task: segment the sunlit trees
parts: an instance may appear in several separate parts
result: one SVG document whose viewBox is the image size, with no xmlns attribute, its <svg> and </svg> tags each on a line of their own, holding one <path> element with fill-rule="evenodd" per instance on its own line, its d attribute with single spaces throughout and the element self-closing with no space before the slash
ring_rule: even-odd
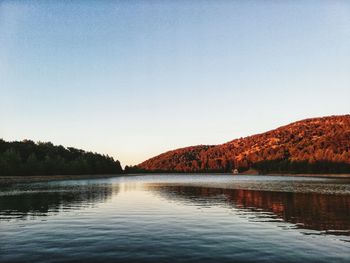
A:
<svg viewBox="0 0 350 263">
<path fill-rule="evenodd" d="M 223 144 L 214 146 L 210 145 L 202 145 L 183 148 L 167 152 L 143 162 L 139 166 L 140 170 L 182 172 L 189 171 L 208 172 L 212 171 L 221 172 L 229 172 L 234 168 L 239 169 L 241 171 L 255 166 L 260 168 L 266 170 L 268 165 L 272 165 L 270 171 L 277 171 L 305 173 L 324 172 L 350 172 L 347 168 L 346 164 L 350 164 L 350 115 L 308 119 L 293 123 L 265 133 L 237 139 Z"/>
</svg>

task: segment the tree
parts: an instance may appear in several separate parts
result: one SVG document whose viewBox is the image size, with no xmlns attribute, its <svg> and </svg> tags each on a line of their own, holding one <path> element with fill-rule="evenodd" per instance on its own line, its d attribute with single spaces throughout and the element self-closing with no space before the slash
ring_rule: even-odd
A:
<svg viewBox="0 0 350 263">
<path fill-rule="evenodd" d="M 42 174 L 42 170 L 39 162 L 35 154 L 36 153 L 31 153 L 27 159 L 26 163 L 26 167 L 25 169 L 27 174 L 29 175 L 33 175 L 37 174 L 38 175 Z"/>
<path fill-rule="evenodd" d="M 0 174 L 3 175 L 10 175 L 8 176 L 14 175 L 18 175 L 21 173 L 22 163 L 21 158 L 18 152 L 11 148 L 9 149 L 8 149 L 2 154 L 0 164 Z"/>
<path fill-rule="evenodd" d="M 1 139 L 0 140 L 0 175 L 38 175 L 69 174 L 101 174 L 122 173 L 123 171 L 119 162 L 110 157 L 96 153 L 88 152 L 74 148 L 65 148 L 62 146 L 56 146 L 49 142 L 47 143 L 42 142 L 36 143 L 28 140 L 11 142 L 7 142 Z"/>
</svg>

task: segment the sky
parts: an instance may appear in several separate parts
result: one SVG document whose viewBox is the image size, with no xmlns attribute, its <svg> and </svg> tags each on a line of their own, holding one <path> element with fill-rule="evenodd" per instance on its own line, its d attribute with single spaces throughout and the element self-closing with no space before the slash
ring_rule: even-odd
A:
<svg viewBox="0 0 350 263">
<path fill-rule="evenodd" d="M 350 113 L 350 1 L 198 1 L 171 0 L 147 1 L 51 1 L 0 1 L 0 137 L 8 141 L 30 139 L 36 141 L 46 141 L 110 155 L 121 161 L 122 165 L 134 165 L 162 152 L 181 147 L 200 144 L 219 144 L 237 138 L 259 133 L 305 118 Z"/>
</svg>

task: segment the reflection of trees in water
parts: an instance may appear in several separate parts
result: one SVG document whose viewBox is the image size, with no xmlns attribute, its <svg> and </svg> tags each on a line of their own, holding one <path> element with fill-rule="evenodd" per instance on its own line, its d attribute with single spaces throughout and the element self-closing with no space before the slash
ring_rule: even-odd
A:
<svg viewBox="0 0 350 263">
<path fill-rule="evenodd" d="M 334 230 L 333 234 L 337 234 L 337 231 L 347 230 L 348 231 L 338 233 L 350 235 L 350 195 L 337 195 L 313 193 L 269 192 L 271 191 L 258 191 L 234 189 L 224 189 L 186 186 L 158 186 L 151 189 L 170 199 L 183 200 L 195 202 L 208 205 L 229 204 L 236 208 L 251 211 L 264 213 L 264 217 L 268 216 L 265 212 L 272 212 L 271 218 L 277 217 L 294 224 L 301 228 L 323 231 Z"/>
<path fill-rule="evenodd" d="M 17 218 L 25 218 L 28 216 L 44 216 L 50 213 L 57 213 L 61 211 L 66 211 L 76 209 L 80 209 L 86 207 L 90 207 L 98 203 L 104 202 L 112 196 L 112 194 L 117 194 L 119 189 L 114 186 L 116 185 L 106 184 L 100 185 L 55 185 L 51 187 L 40 188 L 29 191 L 25 191 L 15 194 L 4 195 L 0 196 L 0 220 L 3 220 Z"/>
</svg>

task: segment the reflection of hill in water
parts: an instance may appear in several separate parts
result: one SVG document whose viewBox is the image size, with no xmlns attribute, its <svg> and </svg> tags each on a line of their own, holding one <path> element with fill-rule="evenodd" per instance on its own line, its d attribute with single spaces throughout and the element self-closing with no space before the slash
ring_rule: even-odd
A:
<svg viewBox="0 0 350 263">
<path fill-rule="evenodd" d="M 97 185 L 55 185 L 51 187 L 45 186 L 33 189 L 22 191 L 18 193 L 8 193 L 10 194 L 0 196 L 0 220 L 5 220 L 17 218 L 25 218 L 29 216 L 45 216 L 49 213 L 57 213 L 61 211 L 66 211 L 76 209 L 80 209 L 86 207 L 90 207 L 98 203 L 104 202 L 114 194 L 118 193 L 118 188 L 109 184 Z"/>
<path fill-rule="evenodd" d="M 238 209 L 253 211 L 257 213 L 264 213 L 263 217 L 280 218 L 287 222 L 295 224 L 301 228 L 328 232 L 334 234 L 350 235 L 350 195 L 336 195 L 313 193 L 270 192 L 268 191 L 260 191 L 229 189 L 223 189 L 186 186 L 158 186 L 151 189 L 171 200 L 190 201 L 207 205 L 219 205 L 228 204 Z M 274 213 L 266 216 L 266 212 Z"/>
</svg>

